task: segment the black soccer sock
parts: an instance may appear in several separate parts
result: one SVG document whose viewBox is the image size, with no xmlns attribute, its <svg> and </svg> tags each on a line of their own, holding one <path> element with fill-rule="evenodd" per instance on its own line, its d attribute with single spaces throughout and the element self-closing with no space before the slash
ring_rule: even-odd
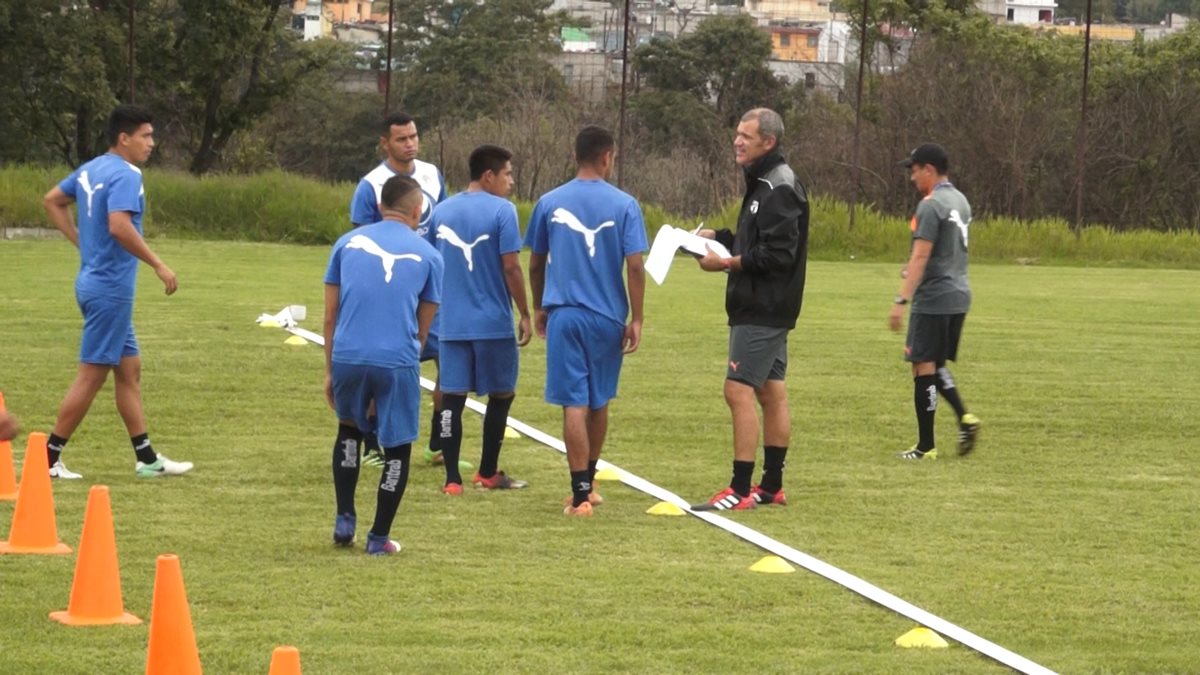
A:
<svg viewBox="0 0 1200 675">
<path fill-rule="evenodd" d="M 399 446 L 384 448 L 385 463 L 381 473 L 377 494 L 377 504 L 375 518 L 370 533 L 378 537 L 388 537 L 390 530 L 407 485 L 412 444 L 407 443 Z"/>
<path fill-rule="evenodd" d="M 914 404 L 918 425 L 919 437 L 917 447 L 919 451 L 924 452 L 935 448 L 935 415 L 938 401 L 937 380 L 937 375 L 923 375 L 914 377 Z"/>
<path fill-rule="evenodd" d="M 375 431 L 378 427 L 378 418 L 375 414 L 368 417 L 368 422 L 372 431 L 363 433 L 362 437 L 364 448 L 364 454 L 377 454 L 382 455 L 382 449 L 380 445 Z"/>
<path fill-rule="evenodd" d="M 147 432 L 139 435 L 131 437 L 131 443 L 133 447 L 138 461 L 144 464 L 152 464 L 157 461 L 158 457 L 149 440 Z"/>
<path fill-rule="evenodd" d="M 51 433 L 48 438 L 47 442 L 48 460 L 48 466 L 52 467 L 58 462 L 69 439 L 60 437 L 55 434 Z"/>
<path fill-rule="evenodd" d="M 590 460 L 588 464 L 588 470 L 589 480 L 594 484 L 595 480 L 595 476 L 597 471 L 598 460 Z"/>
<path fill-rule="evenodd" d="M 787 447 L 773 446 L 764 446 L 764 460 L 763 471 L 759 487 L 766 492 L 774 494 L 782 489 L 783 470 L 785 466 Z"/>
<path fill-rule="evenodd" d="M 355 493 L 360 470 L 359 457 L 359 445 L 364 436 L 355 426 L 339 424 L 337 436 L 332 451 L 332 470 L 338 514 L 355 515 Z"/>
<path fill-rule="evenodd" d="M 502 447 L 507 426 L 507 420 L 514 398 L 511 396 L 503 398 L 489 396 L 486 410 L 483 421 L 483 434 L 481 460 L 478 472 L 481 477 L 490 478 L 494 476 L 498 469 L 498 460 Z"/>
<path fill-rule="evenodd" d="M 459 462 L 463 432 L 462 415 L 465 406 L 466 396 L 462 394 L 444 394 L 442 398 L 443 406 L 441 419 L 437 429 L 440 448 L 443 456 L 443 461 L 446 473 L 446 483 L 463 483 L 459 468 Z"/>
<path fill-rule="evenodd" d="M 577 507 L 588 501 L 592 487 L 592 483 L 589 477 L 589 471 L 587 469 L 580 471 L 570 471 L 573 506 Z"/>
<path fill-rule="evenodd" d="M 431 415 L 431 420 L 430 435 L 428 445 L 430 451 L 437 452 L 442 450 L 440 432 L 440 427 L 443 410 L 435 407 Z M 443 399 L 443 407 L 444 409 L 444 397 Z"/>
<path fill-rule="evenodd" d="M 755 466 L 755 461 L 743 461 L 733 460 L 733 473 L 730 486 L 740 497 L 747 497 L 750 495 L 752 477 Z"/>
<path fill-rule="evenodd" d="M 947 401 L 955 411 L 957 420 L 960 420 L 967 412 L 964 404 L 960 396 L 952 375 L 946 367 L 942 366 L 937 369 L 937 378 L 938 391 Z"/>
</svg>

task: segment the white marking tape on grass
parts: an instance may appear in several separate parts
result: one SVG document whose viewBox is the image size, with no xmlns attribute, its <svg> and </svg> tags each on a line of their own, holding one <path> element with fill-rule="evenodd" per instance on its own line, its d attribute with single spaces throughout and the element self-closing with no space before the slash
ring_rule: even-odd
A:
<svg viewBox="0 0 1200 675">
<path fill-rule="evenodd" d="M 691 515 L 838 584 L 866 598 L 964 645 L 1009 667 L 1027 674 L 1050 674 L 1055 672 L 914 605 L 862 579 L 780 542 L 752 529 L 714 513 L 691 511 L 689 503 L 677 495 L 624 470 L 604 460 L 599 460 L 598 468 L 610 469 L 618 473 L 622 483 L 659 500 L 675 504 Z M 509 416 L 508 427 L 565 455 L 566 445 L 559 439 Z M 320 345 L 325 344 L 322 336 L 298 327 L 287 327 L 287 331 Z M 487 410 L 483 403 L 468 397 L 465 406 L 481 414 Z M 428 390 L 434 389 L 434 382 L 422 376 L 420 385 Z"/>
</svg>

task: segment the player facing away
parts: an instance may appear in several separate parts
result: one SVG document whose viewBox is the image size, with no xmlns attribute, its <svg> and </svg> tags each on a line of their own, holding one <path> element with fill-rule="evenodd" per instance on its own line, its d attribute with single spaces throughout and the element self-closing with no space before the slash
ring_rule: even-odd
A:
<svg viewBox="0 0 1200 675">
<path fill-rule="evenodd" d="M 900 164 L 910 169 L 910 179 L 922 197 L 911 222 L 912 240 L 910 257 L 902 275 L 903 279 L 889 316 L 890 330 L 899 331 L 902 325 L 904 305 L 912 303 L 905 347 L 905 360 L 911 363 L 914 382 L 914 404 L 918 426 L 918 443 L 898 455 L 902 460 L 936 460 L 935 421 L 939 393 L 949 402 L 955 411 L 959 425 L 958 454 L 967 456 L 974 448 L 980 428 L 980 420 L 966 409 L 946 362 L 956 360 L 963 325 L 972 300 L 967 274 L 969 231 L 972 215 L 968 200 L 948 179 L 948 157 L 943 147 L 933 142 L 916 147 Z"/>
<path fill-rule="evenodd" d="M 140 388 L 141 365 L 139 344 L 132 323 L 132 316 L 139 259 L 150 266 L 163 284 L 167 296 L 179 289 L 176 275 L 148 246 L 142 237 L 142 218 L 145 211 L 145 195 L 139 166 L 149 159 L 155 144 L 151 113 L 142 107 L 121 104 L 111 112 L 106 129 L 109 152 L 82 165 L 43 197 L 49 219 L 80 251 L 81 264 L 74 291 L 84 320 L 78 372 L 61 404 L 47 445 L 51 478 L 78 479 L 82 476 L 67 469 L 61 457 L 68 440 L 82 421 L 111 370 L 114 375 L 116 404 L 136 454 L 135 472 L 140 478 L 182 474 L 194 468 L 191 462 L 175 462 L 154 451 L 148 436 Z M 77 204 L 75 218 L 70 207 Z"/>
<path fill-rule="evenodd" d="M 482 145 L 471 153 L 468 161 L 471 181 L 467 189 L 434 207 L 427 238 L 439 250 L 444 260 L 443 299 L 437 318 L 440 331 L 440 373 L 443 410 L 438 431 L 446 472 L 445 495 L 461 495 L 463 489 L 459 461 L 463 430 L 462 415 L 468 392 L 488 395 L 483 423 L 481 459 L 472 484 L 481 489 L 517 489 L 527 487 L 527 483 L 513 478 L 497 468 L 518 374 L 518 348 L 526 345 L 531 337 L 531 322 L 519 252 L 522 245 L 515 206 L 506 199 L 513 187 L 511 151 L 494 145 Z M 514 302 L 519 312 L 518 334 L 514 339 L 512 308 Z"/>
<path fill-rule="evenodd" d="M 331 459 L 337 510 L 333 534 L 335 545 L 352 546 L 356 532 L 355 490 L 359 473 L 359 448 L 364 432 L 373 432 L 383 449 L 384 461 L 378 487 L 375 519 L 367 538 L 366 553 L 380 556 L 400 551 L 400 544 L 388 537 L 407 484 L 412 443 L 417 436 L 420 411 L 419 356 L 441 296 L 442 256 L 411 229 L 422 213 L 421 187 L 414 179 L 396 175 L 385 182 L 381 193 L 382 221 L 346 232 L 334 245 L 325 277 L 325 395 L 340 421 Z M 378 419 L 370 420 L 369 409 L 374 401 Z"/>
<path fill-rule="evenodd" d="M 614 166 L 615 148 L 612 133 L 598 126 L 587 126 L 575 137 L 576 178 L 543 195 L 534 207 L 524 241 L 531 250 L 530 277 L 537 333 L 547 340 L 545 401 L 563 407 L 563 436 L 567 451 L 572 495 L 563 513 L 568 515 L 591 516 L 593 505 L 601 501 L 591 488 L 608 427 L 608 402 L 616 396 L 623 355 L 635 352 L 641 341 L 645 279 L 642 255 L 648 245 L 641 209 L 634 198 L 606 182 Z M 628 275 L 628 295 L 622 271 Z"/>
<path fill-rule="evenodd" d="M 436 166 L 416 158 L 420 149 L 418 129 L 415 120 L 405 113 L 398 112 L 388 115 L 382 122 L 379 144 L 385 155 L 385 160 L 361 179 L 351 200 L 350 215 L 352 226 L 356 227 L 382 220 L 380 208 L 382 186 L 392 176 L 401 175 L 413 178 L 420 187 L 422 199 L 421 214 L 414 226 L 419 236 L 425 236 L 433 207 L 445 198 L 446 192 L 443 176 Z M 440 462 L 440 452 L 437 446 L 437 421 L 440 417 L 441 403 L 440 387 L 435 387 L 433 394 L 434 409 L 431 418 L 429 448 L 426 452 L 426 459 L 434 463 Z M 439 342 L 435 320 L 421 354 L 421 362 L 432 360 L 439 369 Z M 376 439 L 369 434 L 366 439 L 367 464 L 381 465 L 382 454 Z"/>
</svg>

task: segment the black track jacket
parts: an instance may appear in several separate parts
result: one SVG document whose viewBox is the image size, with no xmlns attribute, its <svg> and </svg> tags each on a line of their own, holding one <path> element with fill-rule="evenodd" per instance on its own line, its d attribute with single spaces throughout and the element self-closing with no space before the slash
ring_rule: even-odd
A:
<svg viewBox="0 0 1200 675">
<path fill-rule="evenodd" d="M 805 281 L 809 224 L 809 206 L 804 189 L 778 149 L 774 149 L 744 169 L 746 189 L 735 233 L 728 230 L 717 231 L 716 238 L 736 256 L 741 255 L 741 271 L 731 271 L 727 280 L 726 307 L 730 325 L 744 324 L 793 329 L 800 312 Z"/>
</svg>

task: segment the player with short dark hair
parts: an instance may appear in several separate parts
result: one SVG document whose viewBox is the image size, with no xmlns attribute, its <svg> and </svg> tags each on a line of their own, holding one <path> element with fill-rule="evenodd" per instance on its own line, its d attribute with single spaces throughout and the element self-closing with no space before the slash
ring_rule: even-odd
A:
<svg viewBox="0 0 1200 675">
<path fill-rule="evenodd" d="M 61 458 L 65 445 L 87 413 L 110 371 L 114 374 L 116 404 L 136 454 L 135 472 L 139 478 L 183 474 L 194 468 L 191 462 L 176 462 L 154 451 L 148 436 L 140 387 L 141 366 L 139 345 L 132 323 L 138 260 L 150 265 L 164 285 L 167 296 L 179 289 L 176 274 L 152 251 L 143 238 L 142 219 L 145 212 L 145 197 L 140 166 L 148 160 L 155 146 L 151 112 L 139 106 L 119 105 L 111 113 L 105 130 L 110 146 L 107 153 L 84 164 L 46 194 L 43 203 L 50 220 L 80 251 L 81 265 L 75 284 L 75 296 L 84 318 L 78 373 L 62 402 L 47 444 L 51 478 L 78 479 L 82 476 L 67 469 Z M 69 207 L 76 202 L 78 227 Z"/>
<path fill-rule="evenodd" d="M 547 339 L 545 401 L 563 407 L 564 431 L 572 494 L 564 512 L 568 515 L 588 516 L 599 499 L 592 488 L 608 425 L 608 402 L 616 396 L 623 355 L 635 352 L 641 341 L 645 279 L 642 255 L 648 245 L 641 209 L 634 198 L 606 182 L 615 163 L 615 143 L 610 131 L 589 125 L 576 136 L 577 177 L 542 196 L 536 204 L 526 231 L 525 244 L 531 249 L 530 276 L 537 334 Z M 622 274 L 623 268 L 628 277 L 628 295 Z"/>
<path fill-rule="evenodd" d="M 331 457 L 337 509 L 333 534 L 335 545 L 352 546 L 356 528 L 354 495 L 359 473 L 359 446 L 366 431 L 374 434 L 383 448 L 384 460 L 378 489 L 376 515 L 366 543 L 367 554 L 384 555 L 399 552 L 400 544 L 388 536 L 407 484 L 412 442 L 417 436 L 420 411 L 419 356 L 441 296 L 442 259 L 439 253 L 412 230 L 422 213 L 421 188 L 417 182 L 406 176 L 393 176 L 381 188 L 382 221 L 346 232 L 334 245 L 325 277 L 325 396 L 340 422 Z M 377 406 L 377 419 L 369 414 L 372 402 Z"/>
<path fill-rule="evenodd" d="M 466 190 L 437 205 L 430 220 L 429 241 L 437 247 L 445 263 L 442 305 L 438 315 L 440 331 L 440 374 L 444 405 L 438 434 L 447 476 L 443 492 L 449 495 L 461 495 L 463 482 L 458 465 L 462 439 L 462 414 L 469 391 L 488 395 L 484 418 L 481 459 L 472 484 L 481 489 L 518 489 L 528 486 L 497 468 L 518 374 L 518 348 L 527 344 L 531 336 L 531 323 L 519 253 L 522 245 L 515 206 L 506 198 L 512 191 L 512 153 L 503 147 L 484 145 L 473 150 L 468 159 L 471 182 Z M 517 338 L 513 336 L 512 305 L 515 301 L 520 315 Z"/>
<path fill-rule="evenodd" d="M 381 193 L 384 183 L 394 175 L 409 176 L 417 182 L 422 196 L 422 212 L 415 226 L 418 235 L 425 237 L 428 229 L 428 221 L 434 206 L 445 198 L 446 190 L 442 174 L 434 164 L 417 159 L 420 148 L 418 129 L 413 117 L 403 112 L 393 112 L 384 118 L 381 125 L 379 144 L 385 155 L 384 160 L 360 180 L 350 204 L 350 219 L 354 227 L 383 220 L 380 211 Z M 429 449 L 425 453 L 426 459 L 434 463 L 441 462 L 437 428 L 442 406 L 439 386 L 433 392 L 434 409 L 430 421 Z M 438 368 L 439 344 L 436 317 L 421 355 L 421 362 L 432 360 Z M 381 449 L 373 437 L 368 436 L 366 442 L 367 464 L 381 465 Z"/>
<path fill-rule="evenodd" d="M 969 201 L 948 179 L 949 160 L 945 148 L 935 143 L 926 143 L 916 148 L 900 165 L 909 168 L 911 181 L 923 197 L 911 221 L 912 240 L 910 257 L 902 275 L 903 279 L 889 316 L 890 329 L 899 331 L 903 322 L 903 307 L 911 303 L 910 317 L 905 346 L 905 360 L 911 363 L 914 382 L 914 404 L 918 425 L 918 443 L 898 456 L 905 460 L 933 460 L 937 458 L 934 423 L 939 393 L 954 407 L 959 425 L 958 454 L 967 456 L 974 448 L 980 428 L 980 420 L 966 409 L 946 362 L 956 361 L 963 325 L 971 303 L 971 293 L 967 275 L 969 232 L 972 215 Z"/>
</svg>

